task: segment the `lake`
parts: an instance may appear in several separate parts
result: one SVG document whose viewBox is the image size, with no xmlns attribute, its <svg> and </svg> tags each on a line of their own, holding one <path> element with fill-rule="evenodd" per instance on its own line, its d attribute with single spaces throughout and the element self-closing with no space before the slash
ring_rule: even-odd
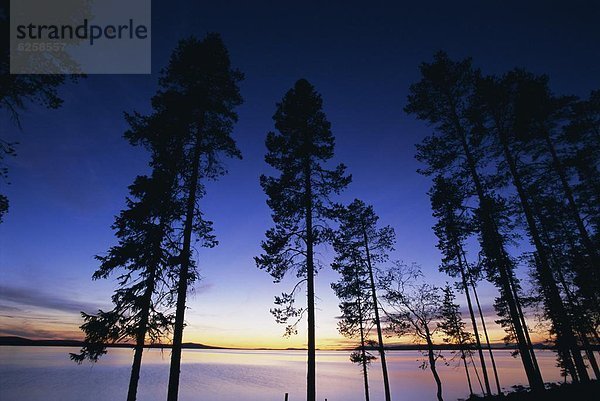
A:
<svg viewBox="0 0 600 401">
<path fill-rule="evenodd" d="M 125 400 L 133 351 L 129 349 L 114 348 L 96 364 L 77 365 L 69 360 L 68 353 L 79 349 L 64 347 L 34 347 L 0 346 L 0 401 L 80 401 L 84 400 L 105 401 Z M 290 401 L 305 400 L 306 351 L 218 350 L 188 350 L 183 351 L 179 401 L 282 401 L 287 391 Z M 317 356 L 317 387 L 319 400 L 340 401 L 354 401 L 365 400 L 360 367 L 348 361 L 349 351 L 318 351 Z M 393 400 L 420 401 L 434 400 L 436 388 L 430 371 L 418 369 L 423 356 L 417 351 L 388 351 L 388 366 Z M 166 396 L 170 350 L 150 349 L 144 353 L 138 396 L 139 401 L 165 400 Z M 446 366 L 441 362 L 439 367 L 445 401 L 468 397 L 468 389 L 463 368 L 458 368 L 456 359 Z M 507 390 L 513 385 L 526 383 L 520 360 L 512 358 L 509 351 L 499 349 L 495 354 L 502 386 Z M 536 351 L 545 382 L 562 380 L 552 351 Z M 369 374 L 372 401 L 384 400 L 380 365 L 377 359 L 370 368 Z M 475 388 L 480 389 L 477 380 L 473 378 Z M 448 350 L 444 355 L 451 356 Z"/>
</svg>

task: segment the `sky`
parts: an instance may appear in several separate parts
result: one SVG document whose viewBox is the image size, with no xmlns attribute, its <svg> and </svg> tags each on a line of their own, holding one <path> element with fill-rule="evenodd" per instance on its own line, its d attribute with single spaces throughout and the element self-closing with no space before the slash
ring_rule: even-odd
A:
<svg viewBox="0 0 600 401">
<path fill-rule="evenodd" d="M 129 145 L 122 135 L 127 128 L 123 112 L 150 112 L 149 100 L 157 88 L 158 74 L 178 40 L 193 35 L 202 37 L 208 32 L 220 32 L 229 49 L 232 63 L 246 75 L 240 89 L 244 99 L 233 134 L 244 158 L 228 162 L 229 174 L 216 183 L 209 183 L 201 206 L 212 221 L 220 243 L 215 249 L 200 249 L 197 255 L 201 277 L 188 299 L 184 340 L 230 347 L 304 347 L 307 333 L 302 324 L 296 337 L 283 338 L 284 329 L 269 313 L 275 295 L 291 290 L 292 278 L 275 285 L 267 273 L 256 268 L 253 257 L 261 253 L 260 242 L 273 222 L 257 177 L 270 171 L 264 160 L 266 133 L 272 129 L 275 105 L 300 77 L 308 79 L 322 96 L 336 141 L 334 163 L 345 162 L 354 181 L 337 200 L 347 203 L 357 197 L 373 205 L 382 223 L 395 228 L 398 242 L 391 258 L 420 264 L 427 280 L 442 286 L 449 278 L 436 271 L 440 261 L 427 193 L 430 181 L 416 172 L 415 145 L 433 129 L 403 112 L 410 84 L 419 80 L 419 63 L 431 60 L 435 51 L 444 50 L 454 59 L 471 57 L 484 73 L 497 74 L 518 66 L 549 75 L 555 93 L 586 96 L 590 90 L 600 88 L 600 5 L 594 1 L 515 1 L 393 2 L 369 1 L 293 2 L 239 1 L 197 2 L 174 0 L 152 4 L 152 75 L 92 75 L 58 89 L 65 103 L 58 111 L 30 105 L 22 115 L 22 129 L 18 129 L 5 114 L 0 114 L 1 137 L 19 141 L 17 157 L 9 160 L 10 185 L 0 184 L 12 205 L 0 229 L 0 334 L 40 339 L 81 338 L 79 312 L 110 308 L 110 296 L 116 285 L 115 279 L 92 281 L 91 276 L 99 264 L 93 259 L 116 242 L 110 226 L 124 204 L 128 186 L 137 175 L 147 173 L 148 153 Z M 317 347 L 335 347 L 346 343 L 336 329 L 337 302 L 330 286 L 337 276 L 326 265 L 331 259 L 331 248 L 318 249 L 325 267 L 317 276 Z M 483 283 L 479 294 L 493 326 L 492 306 L 495 290 Z M 503 334 L 497 327 L 491 327 L 492 341 L 500 341 Z"/>
</svg>

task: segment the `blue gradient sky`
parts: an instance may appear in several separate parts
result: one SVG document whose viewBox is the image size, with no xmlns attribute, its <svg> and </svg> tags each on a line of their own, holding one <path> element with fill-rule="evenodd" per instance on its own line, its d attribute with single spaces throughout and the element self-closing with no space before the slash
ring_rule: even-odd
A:
<svg viewBox="0 0 600 401">
<path fill-rule="evenodd" d="M 79 338 L 79 311 L 108 307 L 114 280 L 90 281 L 97 264 L 92 256 L 106 251 L 115 241 L 110 226 L 122 206 L 132 178 L 147 171 L 147 154 L 121 139 L 126 127 L 122 115 L 123 111 L 149 111 L 149 99 L 157 87 L 157 73 L 180 38 L 220 31 L 229 49 L 233 63 L 247 75 L 241 87 L 245 101 L 234 134 L 245 160 L 229 162 L 230 175 L 210 185 L 202 206 L 213 221 L 221 245 L 213 250 L 200 250 L 199 263 L 203 279 L 189 298 L 185 340 L 225 346 L 304 346 L 305 331 L 290 339 L 282 339 L 283 327 L 277 325 L 269 313 L 274 295 L 290 289 L 291 281 L 273 285 L 268 274 L 256 268 L 252 258 L 260 252 L 260 242 L 272 220 L 257 178 L 268 169 L 263 160 L 265 132 L 272 130 L 275 104 L 299 77 L 307 78 L 320 92 L 337 141 L 335 161 L 346 163 L 355 180 L 340 199 L 345 202 L 357 197 L 373 204 L 383 223 L 395 227 L 398 240 L 394 258 L 421 264 L 429 280 L 442 284 L 447 279 L 436 271 L 439 261 L 428 197 L 429 180 L 415 173 L 414 145 L 432 130 L 402 112 L 409 84 L 419 79 L 418 63 L 430 60 L 436 50 L 446 50 L 454 59 L 470 56 L 486 73 L 500 73 L 517 66 L 550 75 L 554 91 L 585 96 L 592 89 L 600 87 L 600 6 L 594 1 L 548 2 L 544 1 L 428 2 L 331 2 L 327 6 L 316 2 L 291 2 L 231 1 L 194 3 L 175 0 L 153 4 L 153 76 L 94 76 L 62 87 L 63 108 L 52 111 L 32 106 L 22 115 L 23 129 L 20 133 L 4 114 L 0 116 L 2 135 L 19 141 L 18 157 L 9 161 L 11 186 L 1 185 L 11 200 L 11 210 L 0 230 L 0 335 L 18 335 L 34 338 Z M 329 286 L 337 277 L 326 268 L 317 277 L 317 342 L 322 348 L 342 341 L 336 332 L 337 302 Z M 488 310 L 495 293 L 485 284 L 481 292 Z M 325 262 L 331 257 L 328 248 L 320 249 Z"/>
</svg>

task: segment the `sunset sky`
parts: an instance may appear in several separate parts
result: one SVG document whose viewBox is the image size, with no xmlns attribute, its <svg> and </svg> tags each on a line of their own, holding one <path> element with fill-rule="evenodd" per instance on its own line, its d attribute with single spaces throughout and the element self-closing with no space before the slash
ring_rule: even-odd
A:
<svg viewBox="0 0 600 401">
<path fill-rule="evenodd" d="M 354 181 L 338 200 L 346 202 L 358 197 L 374 205 L 382 223 L 394 226 L 398 241 L 392 258 L 421 264 L 427 280 L 442 286 L 448 278 L 436 270 L 439 263 L 428 196 L 429 180 L 416 173 L 415 144 L 432 130 L 403 112 L 409 85 L 419 79 L 418 64 L 431 60 L 435 51 L 446 50 L 452 58 L 472 57 L 485 73 L 501 73 L 517 66 L 549 75 L 555 93 L 584 96 L 600 86 L 600 8 L 594 1 L 572 1 L 550 6 L 547 1 L 391 2 L 273 2 L 255 1 L 187 2 L 174 0 L 167 2 L 153 2 L 152 53 L 153 74 L 135 76 L 95 75 L 59 88 L 65 105 L 56 111 L 32 106 L 22 115 L 22 132 L 4 115 L 0 115 L 1 135 L 20 142 L 17 157 L 8 161 L 11 185 L 1 184 L 12 205 L 0 229 L 0 334 L 40 339 L 81 338 L 79 311 L 93 312 L 99 308 L 108 309 L 115 280 L 90 281 L 97 264 L 92 256 L 106 252 L 115 241 L 110 225 L 123 206 L 128 186 L 137 175 L 148 172 L 146 151 L 131 147 L 121 136 L 127 127 L 122 112 L 149 112 L 149 100 L 157 88 L 157 76 L 178 40 L 193 34 L 201 37 L 212 31 L 221 33 L 230 53 L 233 64 L 247 75 L 240 88 L 244 98 L 234 136 L 245 159 L 228 162 L 229 174 L 216 183 L 208 183 L 208 194 L 201 204 L 208 218 L 212 219 L 220 244 L 216 249 L 198 251 L 201 278 L 189 299 L 184 340 L 220 346 L 261 347 L 305 347 L 304 323 L 296 337 L 282 338 L 284 328 L 276 323 L 269 312 L 274 296 L 292 288 L 293 279 L 275 285 L 267 273 L 256 268 L 252 258 L 260 253 L 260 242 L 273 222 L 257 177 L 270 171 L 264 161 L 266 133 L 273 128 L 275 105 L 298 78 L 307 78 L 323 96 L 324 108 L 336 139 L 335 162 L 345 162 Z M 317 347 L 326 348 L 345 344 L 336 329 L 337 301 L 329 285 L 337 277 L 328 267 L 332 249 L 319 249 L 324 268 L 317 277 Z M 490 321 L 494 320 L 491 304 L 496 293 L 490 285 L 482 284 L 481 296 Z M 499 341 L 504 334 L 497 327 L 492 330 L 493 341 Z M 533 336 L 543 340 L 543 332 Z"/>
</svg>

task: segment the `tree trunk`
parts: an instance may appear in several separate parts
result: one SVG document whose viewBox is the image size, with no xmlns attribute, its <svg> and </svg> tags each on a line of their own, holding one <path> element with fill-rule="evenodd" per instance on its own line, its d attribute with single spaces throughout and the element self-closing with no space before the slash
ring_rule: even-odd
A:
<svg viewBox="0 0 600 401">
<path fill-rule="evenodd" d="M 489 231 L 488 234 L 483 233 L 483 236 L 493 235 L 493 238 L 483 239 L 487 244 L 484 250 L 489 258 L 497 263 L 498 269 L 500 276 L 500 284 L 504 298 L 508 306 L 512 324 L 513 324 L 520 356 L 528 379 L 528 382 L 532 390 L 543 390 L 544 386 L 542 378 L 539 370 L 535 368 L 528 349 L 523 327 L 521 323 L 520 315 L 512 292 L 510 281 L 511 269 L 509 260 L 505 250 L 497 227 L 486 195 L 477 170 L 475 161 L 471 152 L 464 133 L 458 124 L 460 134 L 460 138 L 467 161 L 467 165 L 468 171 L 474 183 L 482 212 L 484 230 Z"/>
<path fill-rule="evenodd" d="M 571 213 L 578 229 L 583 243 L 589 256 L 591 263 L 591 268 L 596 269 L 600 267 L 599 263 L 600 259 L 596 248 L 593 243 L 585 226 L 574 198 L 573 191 L 568 181 L 564 166 L 559 158 L 549 132 L 545 130 L 544 135 L 545 141 L 552 158 L 555 169 L 560 179 L 562 187 L 568 202 Z M 580 331 L 580 337 L 589 361 L 597 380 L 600 379 L 600 370 L 589 344 L 586 334 Z M 566 285 L 564 285 L 567 291 Z"/>
<path fill-rule="evenodd" d="M 500 138 L 505 158 L 508 164 L 511 175 L 519 197 L 520 203 L 526 219 L 529 233 L 532 239 L 537 252 L 537 259 L 538 263 L 535 263 L 538 276 L 544 294 L 547 307 L 554 325 L 557 337 L 557 346 L 564 351 L 566 356 L 570 351 L 573 357 L 578 375 L 581 381 L 588 381 L 589 377 L 575 337 L 571 323 L 566 311 L 550 266 L 548 260 L 548 256 L 545 247 L 542 242 L 538 231 L 533 212 L 526 196 L 524 186 L 517 168 L 515 159 L 513 158 L 504 135 L 500 134 Z"/>
<path fill-rule="evenodd" d="M 425 323 L 424 327 L 428 349 L 428 358 L 431 371 L 437 386 L 437 401 L 443 401 L 442 394 L 442 384 L 436 368 L 436 359 L 434 353 L 433 345 L 428 327 Z"/>
<path fill-rule="evenodd" d="M 315 299 L 314 284 L 314 267 L 313 232 L 312 189 L 310 159 L 305 164 L 305 189 L 306 193 L 305 206 L 306 239 L 307 255 L 306 259 L 307 275 L 307 287 L 308 339 L 307 343 L 308 347 L 307 370 L 307 401 L 316 401 L 316 362 L 315 339 L 315 308 L 314 303 Z"/>
<path fill-rule="evenodd" d="M 139 345 L 139 340 L 136 344 L 135 349 L 134 356 L 131 373 L 127 397 L 127 401 L 135 401 L 137 396 L 137 391 L 141 367 L 143 348 L 144 344 Z"/>
<path fill-rule="evenodd" d="M 455 243 L 458 264 L 460 270 L 461 280 L 466 297 L 471 321 L 474 333 L 478 352 L 487 395 L 491 395 L 491 390 L 485 361 L 479 335 L 478 329 L 472 304 L 465 271 L 462 260 L 461 251 L 457 243 Z"/>
<path fill-rule="evenodd" d="M 530 336 L 528 327 L 523 310 L 522 311 L 522 306 L 516 283 L 514 277 L 511 277 L 511 286 L 512 290 L 521 321 L 522 326 L 524 329 L 525 338 L 527 343 L 527 347 L 531 356 L 532 361 L 536 370 L 541 371 L 539 367 Z"/>
<path fill-rule="evenodd" d="M 571 187 L 567 179 L 564 167 L 561 162 L 558 156 L 555 148 L 550 136 L 549 132 L 546 131 L 544 135 L 547 146 L 552 158 L 555 169 L 559 176 L 563 190 L 568 201 L 569 207 L 579 231 L 585 247 L 593 264 L 598 268 L 597 264 L 598 262 L 598 254 L 580 215 Z"/>
<path fill-rule="evenodd" d="M 470 394 L 470 397 L 474 395 L 472 387 L 471 379 L 466 360 L 466 355 L 465 350 L 468 345 L 465 344 L 462 338 L 463 337 L 460 337 L 459 341 L 461 356 L 465 370 L 467 380 Z"/>
<path fill-rule="evenodd" d="M 471 353 L 470 355 L 471 363 L 473 367 L 477 381 L 480 387 L 481 393 L 484 394 L 485 392 L 484 388 L 482 383 L 473 357 Z"/>
<path fill-rule="evenodd" d="M 583 327 L 582 324 L 576 324 L 578 334 L 583 346 L 583 348 L 594 373 L 596 380 L 600 380 L 600 369 L 597 362 L 591 345 L 588 339 L 588 333 L 585 331 L 589 331 L 588 327 Z M 562 269 L 557 265 L 557 272 L 559 280 L 571 309 L 577 313 L 580 307 L 571 291 L 570 290 L 564 276 Z M 581 316 L 579 316 L 580 320 Z"/>
<path fill-rule="evenodd" d="M 589 361 L 597 381 L 600 380 L 600 369 L 588 339 L 585 333 L 580 333 L 580 337 L 582 341 L 586 355 Z"/>
<path fill-rule="evenodd" d="M 472 277 L 470 281 L 472 287 L 481 322 L 481 323 L 486 341 L 486 345 L 489 353 L 495 378 L 498 395 L 502 395 L 503 393 L 499 382 L 499 378 L 496 365 L 495 360 L 491 346 L 484 317 L 479 300 L 474 281 L 473 282 Z"/>
<path fill-rule="evenodd" d="M 150 309 L 152 300 L 152 295 L 154 291 L 157 270 L 157 266 L 151 266 L 149 275 L 146 280 L 146 288 L 143 297 L 143 303 L 141 307 L 141 313 L 140 322 L 136 339 L 136 343 L 128 390 L 127 401 L 136 401 L 139 378 L 140 374 L 143 350 L 145 344 L 145 340 L 149 318 Z"/>
<path fill-rule="evenodd" d="M 466 357 L 464 349 L 461 349 L 461 358 L 463 361 L 464 366 L 466 374 L 466 378 L 467 378 L 470 395 L 471 396 L 473 396 L 474 395 L 471 382 L 470 375 L 468 368 L 467 362 L 466 361 Z"/>
<path fill-rule="evenodd" d="M 371 258 L 370 252 L 368 244 L 368 239 L 364 222 L 362 223 L 363 235 L 367 261 L 367 265 L 369 273 L 369 278 L 373 305 L 378 339 L 378 349 L 381 361 L 384 386 L 385 398 L 386 401 L 391 401 L 391 397 L 385 352 L 382 332 L 379 311 L 379 306 L 378 302 Z"/>
<path fill-rule="evenodd" d="M 369 393 L 368 374 L 366 354 L 365 345 L 365 341 L 363 319 L 363 314 L 361 300 L 360 287 L 359 290 L 357 300 L 359 320 L 360 339 L 361 349 L 362 364 L 364 384 L 365 397 L 365 401 L 370 401 Z"/>
<path fill-rule="evenodd" d="M 177 293 L 176 314 L 175 319 L 172 348 L 168 388 L 167 401 L 177 401 L 180 373 L 183 334 L 189 271 L 190 266 L 191 246 L 191 241 L 195 208 L 197 187 L 199 178 L 199 167 L 201 151 L 201 142 L 199 131 L 196 135 L 196 142 L 194 146 L 193 156 L 186 208 L 186 217 L 184 225 L 183 238 L 183 247 L 180 255 L 181 260 Z"/>
</svg>

